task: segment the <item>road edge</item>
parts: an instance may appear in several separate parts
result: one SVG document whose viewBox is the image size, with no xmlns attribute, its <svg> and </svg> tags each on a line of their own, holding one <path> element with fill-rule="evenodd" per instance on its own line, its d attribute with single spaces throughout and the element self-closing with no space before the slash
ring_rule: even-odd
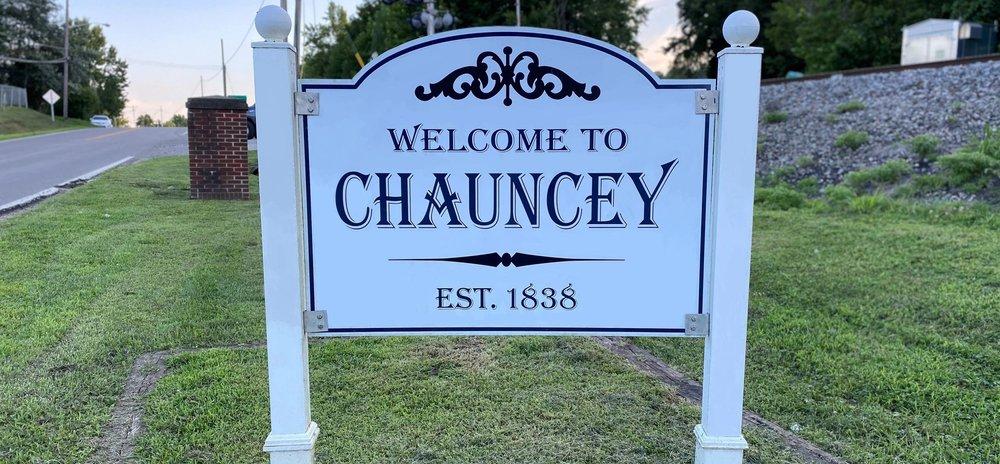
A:
<svg viewBox="0 0 1000 464">
<path fill-rule="evenodd" d="M 56 185 L 38 192 L 21 198 L 0 206 L 0 219 L 9 214 L 26 208 L 65 191 L 86 183 L 105 172 L 128 163 L 135 159 L 134 155 L 122 159 L 89 172 L 77 177 L 67 180 Z"/>
</svg>

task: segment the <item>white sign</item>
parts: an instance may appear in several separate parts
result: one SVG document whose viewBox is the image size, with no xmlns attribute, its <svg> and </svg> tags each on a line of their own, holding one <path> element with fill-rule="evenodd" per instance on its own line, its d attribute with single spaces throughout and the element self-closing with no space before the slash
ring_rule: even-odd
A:
<svg viewBox="0 0 1000 464">
<path fill-rule="evenodd" d="M 49 89 L 42 97 L 45 101 L 49 103 L 50 107 L 50 118 L 54 123 L 54 104 L 61 98 L 58 94 L 51 89 Z"/>
<path fill-rule="evenodd" d="M 60 100 L 60 96 L 53 90 L 49 89 L 42 97 L 45 101 L 51 105 L 53 105 Z"/>
<path fill-rule="evenodd" d="M 312 309 L 327 311 L 327 335 L 454 333 L 498 333 L 656 335 L 684 335 L 685 315 L 704 312 L 705 244 L 711 182 L 712 116 L 695 111 L 699 92 L 713 89 L 714 80 L 662 80 L 624 51 L 601 42 L 550 30 L 490 28 L 463 31 L 387 51 L 352 80 L 304 80 L 300 89 L 318 96 L 320 113 L 302 117 Z"/>
<path fill-rule="evenodd" d="M 412 334 L 540 334 L 685 335 L 706 337 L 701 422 L 695 429 L 695 463 L 740 464 L 747 443 L 741 434 L 761 49 L 751 46 L 760 24 L 750 11 L 733 12 L 722 27 L 730 46 L 719 52 L 717 80 L 667 80 L 658 78 L 632 56 L 606 43 L 564 32 L 527 28 L 470 28 L 421 38 L 381 54 L 350 80 L 296 80 L 294 48 L 286 42 L 292 21 L 279 6 L 262 7 L 255 22 L 265 41 L 253 43 L 260 173 L 260 195 L 271 430 L 263 446 L 273 463 L 313 463 L 318 427 L 310 418 L 308 336 Z"/>
</svg>

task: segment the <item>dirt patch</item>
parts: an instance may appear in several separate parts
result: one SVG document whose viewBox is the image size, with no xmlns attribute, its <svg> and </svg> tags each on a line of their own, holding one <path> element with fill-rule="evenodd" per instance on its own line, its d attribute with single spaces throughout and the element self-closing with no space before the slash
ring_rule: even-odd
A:
<svg viewBox="0 0 1000 464">
<path fill-rule="evenodd" d="M 145 399 L 160 379 L 167 374 L 166 360 L 176 355 L 213 349 L 247 349 L 264 347 L 263 343 L 187 349 L 166 350 L 140 355 L 134 363 L 125 383 L 125 387 L 112 412 L 110 421 L 102 431 L 96 446 L 97 450 L 91 456 L 88 462 L 92 464 L 105 463 L 121 464 L 131 462 L 137 439 L 143 432 L 145 428 L 143 421 Z"/>
<path fill-rule="evenodd" d="M 680 372 L 668 365 L 648 351 L 630 343 L 626 339 L 614 337 L 594 337 L 595 341 L 610 351 L 622 357 L 639 370 L 677 389 L 678 395 L 700 406 L 702 394 L 701 384 L 686 377 Z M 778 436 L 788 448 L 808 462 L 819 464 L 848 464 L 844 460 L 828 453 L 812 443 L 751 411 L 745 410 L 743 414 L 744 424 L 765 429 Z"/>
<path fill-rule="evenodd" d="M 486 340 L 482 337 L 464 337 L 452 338 L 433 338 L 417 346 L 414 351 L 420 357 L 453 364 L 471 372 L 478 372 L 487 367 L 494 365 L 495 360 Z"/>
</svg>

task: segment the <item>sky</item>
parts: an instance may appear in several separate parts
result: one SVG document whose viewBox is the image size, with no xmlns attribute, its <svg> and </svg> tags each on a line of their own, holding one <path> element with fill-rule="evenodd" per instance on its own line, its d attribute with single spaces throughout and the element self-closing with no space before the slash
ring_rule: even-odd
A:
<svg viewBox="0 0 1000 464">
<path fill-rule="evenodd" d="M 223 42 L 227 64 L 227 87 L 230 95 L 249 95 L 252 103 L 253 97 L 250 42 L 262 40 L 252 27 L 253 16 L 262 4 L 279 4 L 276 0 L 70 0 L 71 17 L 85 17 L 95 23 L 106 24 L 104 31 L 109 41 L 129 63 L 128 104 L 123 115 L 131 121 L 140 114 L 149 114 L 155 119 L 169 119 L 172 114 L 185 114 L 184 104 L 187 98 L 201 95 L 203 78 L 205 95 L 222 94 L 220 38 Z M 653 70 L 663 71 L 667 70 L 668 58 L 660 50 L 669 38 L 678 34 L 676 0 L 639 0 L 640 4 L 650 7 L 651 13 L 637 36 L 643 48 L 639 54 L 640 59 Z M 303 0 L 303 25 L 323 21 L 328 0 Z M 337 0 L 350 14 L 362 0 Z"/>
</svg>

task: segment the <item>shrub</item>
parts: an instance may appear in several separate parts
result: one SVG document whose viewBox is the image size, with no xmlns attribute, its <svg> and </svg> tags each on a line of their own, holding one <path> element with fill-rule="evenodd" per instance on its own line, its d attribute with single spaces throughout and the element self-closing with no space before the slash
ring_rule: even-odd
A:
<svg viewBox="0 0 1000 464">
<path fill-rule="evenodd" d="M 809 197 L 817 196 L 820 190 L 820 186 L 817 177 L 811 176 L 802 179 L 796 183 L 795 188 L 798 191 Z"/>
<path fill-rule="evenodd" d="M 755 203 L 778 209 L 784 210 L 801 207 L 805 203 L 806 197 L 801 193 L 782 185 L 775 187 L 758 189 L 755 198 Z"/>
<path fill-rule="evenodd" d="M 858 111 L 865 109 L 865 104 L 860 101 L 854 100 L 838 105 L 836 109 L 836 113 L 844 113 Z"/>
<path fill-rule="evenodd" d="M 845 176 L 844 183 L 851 188 L 860 193 L 876 187 L 886 186 L 897 183 L 905 176 L 913 172 L 911 167 L 905 160 L 891 160 L 877 167 L 856 171 L 849 173 Z"/>
<path fill-rule="evenodd" d="M 850 209 L 853 211 L 861 213 L 868 213 L 887 210 L 891 208 L 892 204 L 891 200 L 880 194 L 876 194 L 874 195 L 866 195 L 857 197 L 851 200 Z"/>
<path fill-rule="evenodd" d="M 764 114 L 764 122 L 768 124 L 780 123 L 786 121 L 788 118 L 788 114 L 784 112 L 768 112 Z"/>
<path fill-rule="evenodd" d="M 947 175 L 949 182 L 970 191 L 980 190 L 987 187 L 991 181 L 996 181 L 1000 174 L 1000 129 L 994 129 L 986 126 L 983 138 L 978 142 L 962 149 L 950 155 L 940 157 L 937 163 Z"/>
<path fill-rule="evenodd" d="M 836 186 L 831 186 L 825 189 L 824 194 L 827 200 L 831 205 L 840 206 L 847 206 L 855 197 L 855 192 L 846 186 L 838 185 Z"/>
<path fill-rule="evenodd" d="M 917 155 L 921 161 L 925 162 L 935 160 L 939 154 L 940 148 L 939 149 L 940 141 L 936 136 L 929 134 L 923 134 L 912 138 L 907 143 L 911 151 Z"/>
<path fill-rule="evenodd" d="M 784 166 L 775 167 L 771 172 L 764 175 L 759 178 L 759 184 L 763 187 L 773 187 L 781 185 L 787 185 L 788 181 L 795 172 L 795 167 L 788 165 Z"/>
<path fill-rule="evenodd" d="M 825 122 L 829 124 L 834 124 L 839 121 L 838 115 L 830 113 L 832 114 L 827 114 L 824 118 Z"/>
<path fill-rule="evenodd" d="M 835 146 L 839 148 L 846 148 L 851 150 L 855 150 L 869 141 L 869 136 L 867 132 L 850 130 L 839 135 L 835 141 Z"/>
<path fill-rule="evenodd" d="M 801 169 L 807 169 L 812 167 L 816 165 L 816 160 L 811 156 L 807 155 L 797 158 L 796 163 L 797 167 Z"/>
</svg>

